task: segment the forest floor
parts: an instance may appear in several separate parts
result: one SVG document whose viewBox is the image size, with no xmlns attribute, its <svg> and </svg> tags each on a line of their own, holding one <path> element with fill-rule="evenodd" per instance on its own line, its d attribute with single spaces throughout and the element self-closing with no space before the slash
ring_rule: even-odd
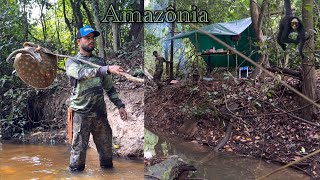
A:
<svg viewBox="0 0 320 180">
<path fill-rule="evenodd" d="M 167 134 L 185 139 L 187 141 L 197 141 L 199 144 L 213 148 L 217 146 L 226 133 L 226 127 L 229 122 L 232 124 L 232 134 L 229 140 L 219 151 L 232 152 L 242 155 L 247 155 L 285 164 L 297 160 L 310 153 L 320 148 L 320 124 L 313 120 L 311 121 L 317 125 L 306 124 L 293 116 L 301 117 L 302 105 L 297 104 L 302 100 L 295 94 L 274 80 L 266 78 L 263 82 L 247 79 L 241 79 L 230 77 L 227 79 L 207 81 L 203 80 L 199 81 L 179 82 L 176 84 L 166 86 L 159 90 L 148 90 L 145 94 L 145 127 L 150 130 L 162 134 Z M 310 174 L 311 166 L 314 158 L 309 158 L 294 166 L 296 168 Z M 299 89 L 299 81 L 287 77 L 286 81 L 295 88 Z M 145 165 L 149 165 L 160 161 L 155 158 L 145 162 Z M 320 76 L 318 76 L 318 90 L 320 86 Z"/>
</svg>

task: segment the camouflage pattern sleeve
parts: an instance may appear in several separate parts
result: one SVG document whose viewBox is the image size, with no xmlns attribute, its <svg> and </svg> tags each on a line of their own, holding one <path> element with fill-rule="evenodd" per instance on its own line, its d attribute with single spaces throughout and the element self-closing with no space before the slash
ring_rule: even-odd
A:
<svg viewBox="0 0 320 180">
<path fill-rule="evenodd" d="M 113 79 L 112 81 L 112 76 L 108 75 L 106 76 L 104 76 L 103 83 L 103 85 L 109 98 L 111 101 L 118 109 L 122 107 L 124 108 L 125 106 L 121 100 L 118 96 L 118 94 L 114 86 Z"/>
<path fill-rule="evenodd" d="M 85 68 L 81 67 L 80 63 L 78 63 L 73 60 L 68 58 L 65 64 L 66 70 L 67 75 L 79 80 L 86 79 L 99 76 L 102 74 L 99 72 L 99 68 Z"/>
</svg>

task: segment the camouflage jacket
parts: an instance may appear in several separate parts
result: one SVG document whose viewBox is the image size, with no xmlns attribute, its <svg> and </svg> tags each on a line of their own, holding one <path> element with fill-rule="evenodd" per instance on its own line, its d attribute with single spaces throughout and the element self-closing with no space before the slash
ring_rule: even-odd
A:
<svg viewBox="0 0 320 180">
<path fill-rule="evenodd" d="M 156 65 L 155 69 L 156 67 L 156 71 L 163 70 L 163 64 L 164 62 L 168 63 L 169 61 L 168 62 L 165 58 L 158 56 L 160 57 L 156 57 L 155 61 Z"/>
<path fill-rule="evenodd" d="M 87 64 L 82 63 L 74 59 L 68 58 L 65 65 L 67 74 L 70 80 L 71 86 L 73 87 L 72 94 L 70 99 L 71 101 L 70 108 L 77 112 L 89 117 L 94 117 L 104 115 L 106 114 L 106 107 L 104 99 L 104 94 L 103 89 L 105 90 L 109 98 L 113 103 L 113 104 L 119 108 L 124 107 L 124 105 L 119 98 L 113 83 L 112 76 L 110 75 L 101 75 L 98 68 L 94 68 Z M 106 65 L 103 59 L 95 56 L 87 57 L 79 53 L 74 57 L 86 60 L 99 65 Z"/>
</svg>

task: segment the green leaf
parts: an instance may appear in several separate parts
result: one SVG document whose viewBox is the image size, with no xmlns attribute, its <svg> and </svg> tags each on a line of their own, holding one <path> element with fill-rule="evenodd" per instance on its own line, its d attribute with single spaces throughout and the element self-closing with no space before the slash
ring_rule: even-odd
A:
<svg viewBox="0 0 320 180">
<path fill-rule="evenodd" d="M 272 97 L 272 95 L 269 91 L 267 94 L 268 97 Z"/>
</svg>

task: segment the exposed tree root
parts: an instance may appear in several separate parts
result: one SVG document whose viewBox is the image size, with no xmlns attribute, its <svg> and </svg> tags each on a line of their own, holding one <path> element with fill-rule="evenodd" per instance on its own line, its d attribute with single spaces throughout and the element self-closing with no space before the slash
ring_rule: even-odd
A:
<svg viewBox="0 0 320 180">
<path fill-rule="evenodd" d="M 222 148 L 229 140 L 231 136 L 232 132 L 232 123 L 228 122 L 226 133 L 224 137 L 223 138 L 214 149 L 215 152 L 218 152 L 220 148 Z"/>
</svg>

